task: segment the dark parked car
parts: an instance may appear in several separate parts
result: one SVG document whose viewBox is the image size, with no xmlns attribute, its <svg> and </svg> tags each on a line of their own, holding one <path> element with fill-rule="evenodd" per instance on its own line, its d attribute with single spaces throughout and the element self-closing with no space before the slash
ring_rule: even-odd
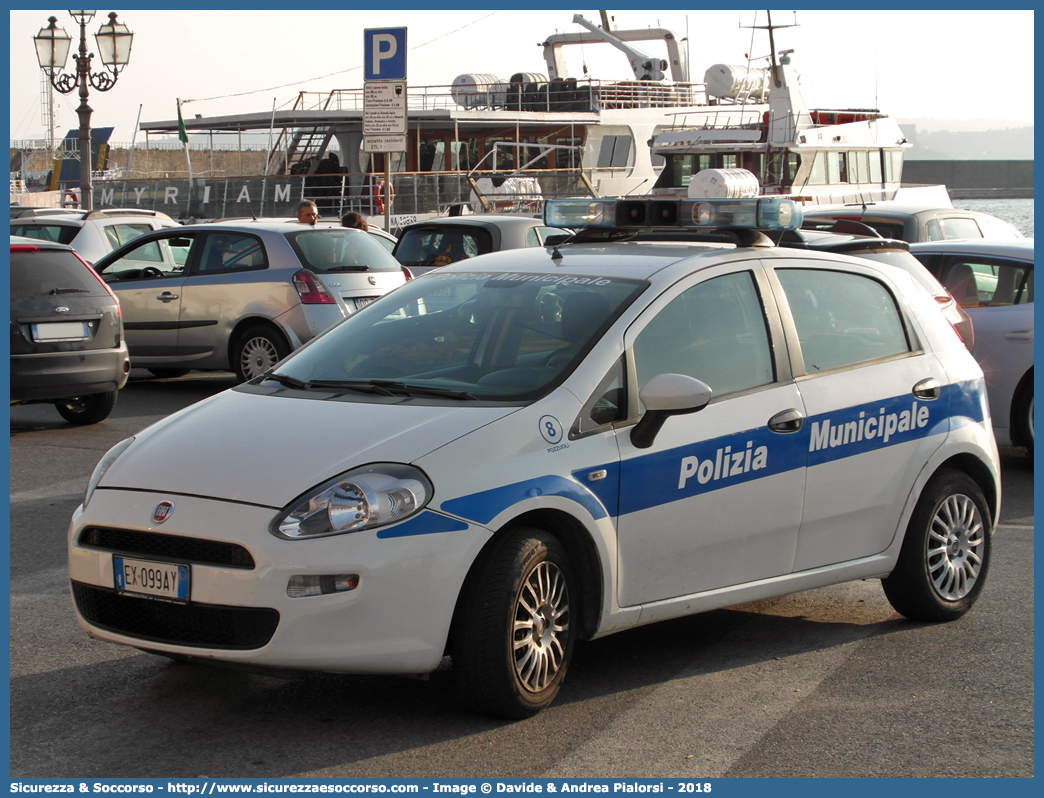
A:
<svg viewBox="0 0 1044 798">
<path fill-rule="evenodd" d="M 131 366 L 124 336 L 120 308 L 115 295 L 88 265 L 67 245 L 12 236 L 10 241 L 11 349 L 10 361 L 11 404 L 53 403 L 63 418 L 74 424 L 94 424 L 106 418 L 115 406 L 118 390 L 126 384 Z"/>
<path fill-rule="evenodd" d="M 879 205 L 869 204 L 818 209 L 810 208 L 804 211 L 802 228 L 816 230 L 830 229 L 835 221 L 841 220 L 858 222 L 867 225 L 883 237 L 902 240 L 913 243 L 954 239 L 999 238 L 1012 239 L 1023 237 L 1022 233 L 1012 225 L 989 214 L 975 211 L 952 208 L 926 208 L 891 204 Z"/>
<path fill-rule="evenodd" d="M 545 226 L 542 220 L 533 216 L 502 214 L 477 214 L 454 217 L 439 218 L 406 226 L 400 232 L 399 241 L 391 254 L 415 276 L 460 260 L 502 250 L 544 246 L 550 236 L 560 240 L 569 237 L 566 231 Z"/>
</svg>

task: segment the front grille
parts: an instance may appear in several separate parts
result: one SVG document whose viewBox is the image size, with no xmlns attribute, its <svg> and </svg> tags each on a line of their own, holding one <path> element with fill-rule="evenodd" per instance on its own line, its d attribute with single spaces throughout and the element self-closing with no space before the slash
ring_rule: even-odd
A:
<svg viewBox="0 0 1044 798">
<path fill-rule="evenodd" d="M 188 646 L 224 649 L 256 649 L 268 644 L 279 623 L 279 612 L 269 608 L 248 608 L 201 604 L 181 604 L 122 595 L 113 590 L 72 582 L 73 597 L 79 612 L 92 624 L 106 630 L 149 641 Z"/>
<path fill-rule="evenodd" d="M 79 545 L 134 556 L 158 557 L 176 562 L 249 569 L 253 569 L 256 565 L 248 550 L 237 544 L 142 531 L 110 528 L 88 527 L 81 532 L 78 538 Z"/>
</svg>

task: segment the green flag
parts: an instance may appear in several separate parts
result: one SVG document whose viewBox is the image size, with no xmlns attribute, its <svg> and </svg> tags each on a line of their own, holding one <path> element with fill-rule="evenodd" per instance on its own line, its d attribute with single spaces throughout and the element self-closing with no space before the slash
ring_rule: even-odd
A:
<svg viewBox="0 0 1044 798">
<path fill-rule="evenodd" d="M 178 137 L 183 144 L 188 144 L 188 135 L 182 117 L 180 100 L 178 100 Z"/>
</svg>

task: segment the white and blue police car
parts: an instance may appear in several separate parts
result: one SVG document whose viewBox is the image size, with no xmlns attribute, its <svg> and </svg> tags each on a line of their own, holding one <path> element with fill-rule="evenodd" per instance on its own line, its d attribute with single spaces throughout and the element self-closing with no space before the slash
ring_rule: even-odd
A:
<svg viewBox="0 0 1044 798">
<path fill-rule="evenodd" d="M 894 609 L 911 619 L 945 621 L 965 614 L 983 589 L 1000 501 L 999 468 L 982 373 L 929 294 L 905 272 L 869 260 L 773 246 L 772 236 L 800 226 L 801 209 L 788 199 L 742 200 L 555 200 L 545 207 L 545 223 L 575 231 L 559 246 L 489 254 L 442 268 L 400 287 L 310 342 L 264 375 L 183 410 L 115 446 L 99 463 L 68 529 L 69 569 L 78 621 L 93 637 L 174 657 L 333 672 L 414 674 L 434 671 L 448 654 L 459 685 L 482 710 L 502 717 L 526 717 L 551 704 L 563 681 L 575 643 L 643 624 L 850 580 L 879 578 Z"/>
</svg>

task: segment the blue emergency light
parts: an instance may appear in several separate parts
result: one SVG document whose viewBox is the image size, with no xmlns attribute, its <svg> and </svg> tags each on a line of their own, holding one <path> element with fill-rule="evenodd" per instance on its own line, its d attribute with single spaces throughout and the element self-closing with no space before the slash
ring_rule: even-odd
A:
<svg viewBox="0 0 1044 798">
<path fill-rule="evenodd" d="M 549 199 L 544 205 L 544 222 L 547 226 L 568 228 L 659 229 L 667 228 L 699 230 L 744 229 L 771 230 L 795 230 L 800 228 L 803 216 L 801 206 L 791 199 L 763 197 L 746 199 L 636 199 L 626 198 L 604 199 Z"/>
</svg>

